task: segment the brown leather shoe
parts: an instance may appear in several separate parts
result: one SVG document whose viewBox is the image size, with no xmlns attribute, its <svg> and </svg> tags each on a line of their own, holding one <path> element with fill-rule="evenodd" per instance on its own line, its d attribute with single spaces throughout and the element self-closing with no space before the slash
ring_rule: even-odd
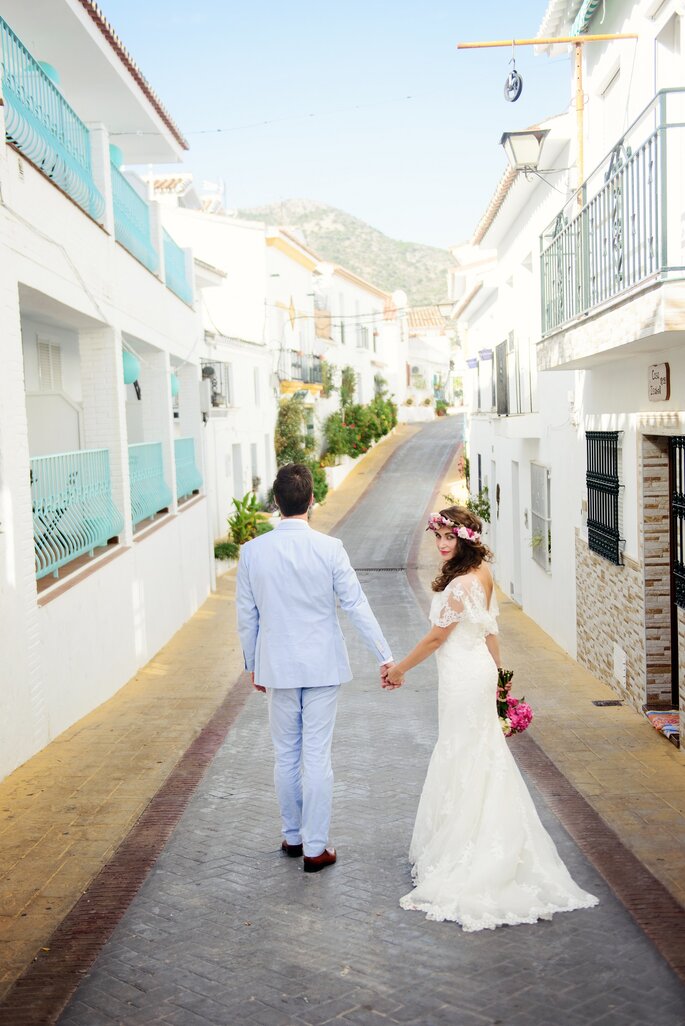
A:
<svg viewBox="0 0 685 1026">
<path fill-rule="evenodd" d="M 292 858 L 298 858 L 303 856 L 303 844 L 298 844 L 292 845 L 283 839 L 281 849 L 286 855 Z"/>
<path fill-rule="evenodd" d="M 317 872 L 335 863 L 337 858 L 336 850 L 331 847 L 327 847 L 320 855 L 311 857 L 304 855 L 304 872 L 309 873 Z"/>
</svg>

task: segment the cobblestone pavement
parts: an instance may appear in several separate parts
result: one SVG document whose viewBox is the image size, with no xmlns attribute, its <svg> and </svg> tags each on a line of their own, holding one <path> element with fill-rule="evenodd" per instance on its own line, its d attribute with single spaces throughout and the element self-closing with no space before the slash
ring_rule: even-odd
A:
<svg viewBox="0 0 685 1026">
<path fill-rule="evenodd" d="M 467 935 L 453 924 L 428 923 L 420 914 L 401 911 L 397 899 L 411 887 L 406 854 L 418 797 L 436 732 L 436 672 L 431 662 L 412 674 L 403 690 L 386 694 L 380 690 L 372 660 L 351 629 L 346 631 L 356 678 L 341 695 L 334 753 L 336 777 L 332 839 L 339 851 L 339 864 L 317 875 L 304 876 L 300 862 L 281 856 L 265 702 L 252 694 L 151 874 L 60 1020 L 60 1026 L 146 1026 L 155 1022 L 172 1026 L 318 1026 L 333 1021 L 360 1026 L 400 1023 L 427 1026 L 585 1026 L 681 1026 L 685 1015 L 684 992 L 675 977 L 537 795 L 541 815 L 578 882 L 601 897 L 597 909 L 559 915 L 550 922 Z M 339 530 L 357 567 L 396 567 L 406 561 L 412 532 L 441 474 L 442 456 L 455 421 L 435 422 L 413 437 L 401 448 Z M 397 656 L 404 652 L 426 627 L 404 572 L 362 572 L 365 588 Z"/>
</svg>

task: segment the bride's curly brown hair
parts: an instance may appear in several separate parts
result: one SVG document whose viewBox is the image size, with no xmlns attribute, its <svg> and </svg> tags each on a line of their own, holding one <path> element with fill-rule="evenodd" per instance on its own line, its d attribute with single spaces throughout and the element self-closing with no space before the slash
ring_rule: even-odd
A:
<svg viewBox="0 0 685 1026">
<path fill-rule="evenodd" d="M 481 565 L 482 562 L 493 560 L 493 553 L 480 541 L 473 541 L 457 538 L 457 547 L 454 556 L 443 564 L 439 573 L 432 583 L 433 591 L 443 591 L 454 578 L 465 574 Z M 452 521 L 458 527 L 460 525 L 482 534 L 483 525 L 481 519 L 465 507 L 454 505 L 439 511 L 440 515 Z"/>
</svg>

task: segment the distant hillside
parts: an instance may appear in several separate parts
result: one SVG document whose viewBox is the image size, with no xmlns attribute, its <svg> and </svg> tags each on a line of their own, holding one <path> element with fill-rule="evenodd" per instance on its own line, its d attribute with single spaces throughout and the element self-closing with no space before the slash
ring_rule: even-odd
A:
<svg viewBox="0 0 685 1026">
<path fill-rule="evenodd" d="M 411 305 L 430 305 L 442 300 L 447 296 L 447 270 L 452 262 L 449 252 L 435 247 L 392 239 L 360 219 L 329 205 L 308 200 L 292 199 L 280 203 L 235 211 L 237 216 L 244 219 L 262 220 L 273 225 L 298 227 L 304 233 L 308 245 L 325 259 L 342 265 L 388 292 L 401 288 L 407 293 Z"/>
</svg>

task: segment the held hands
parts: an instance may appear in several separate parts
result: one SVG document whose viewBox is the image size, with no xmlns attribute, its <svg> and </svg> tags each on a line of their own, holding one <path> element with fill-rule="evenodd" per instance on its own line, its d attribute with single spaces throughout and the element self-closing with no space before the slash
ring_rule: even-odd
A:
<svg viewBox="0 0 685 1026">
<path fill-rule="evenodd" d="M 398 671 L 396 664 L 392 662 L 381 665 L 380 669 L 381 677 L 381 687 L 386 690 L 393 690 L 400 687 L 404 682 L 404 675 Z"/>
<path fill-rule="evenodd" d="M 266 693 L 266 687 L 259 684 L 255 683 L 255 677 L 254 672 L 251 672 L 251 679 L 252 685 L 256 691 L 262 693 Z"/>
</svg>

